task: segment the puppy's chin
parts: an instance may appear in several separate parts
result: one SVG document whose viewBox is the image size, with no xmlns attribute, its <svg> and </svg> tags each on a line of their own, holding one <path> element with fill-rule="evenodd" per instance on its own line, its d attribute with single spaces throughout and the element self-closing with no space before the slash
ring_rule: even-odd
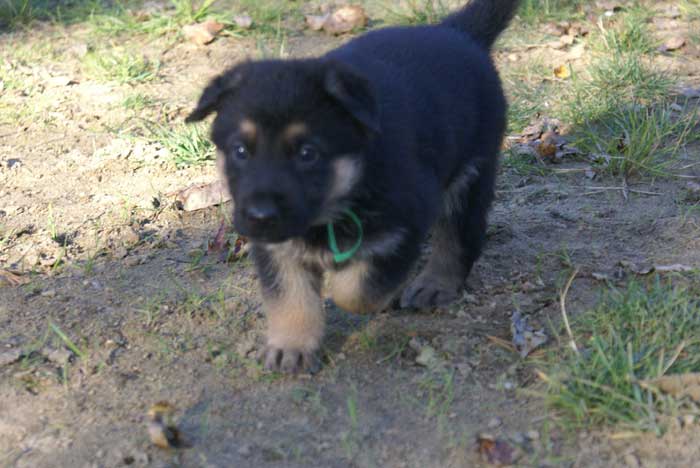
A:
<svg viewBox="0 0 700 468">
<path fill-rule="evenodd" d="M 246 223 L 238 223 L 234 222 L 234 228 L 236 232 L 254 242 L 259 243 L 273 244 L 282 243 L 291 239 L 301 237 L 306 233 L 307 228 L 285 228 L 281 227 L 271 228 L 254 228 L 246 225 Z"/>
</svg>

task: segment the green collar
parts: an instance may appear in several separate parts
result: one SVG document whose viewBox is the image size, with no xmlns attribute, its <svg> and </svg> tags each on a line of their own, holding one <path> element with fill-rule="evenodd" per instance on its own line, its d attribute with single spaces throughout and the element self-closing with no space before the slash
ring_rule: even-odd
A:
<svg viewBox="0 0 700 468">
<path fill-rule="evenodd" d="M 327 229 L 330 249 L 333 254 L 333 258 L 336 263 L 342 263 L 350 259 L 357 251 L 360 247 L 363 239 L 363 229 L 361 221 L 357 215 L 352 210 L 348 209 L 345 212 L 357 226 L 358 232 L 358 238 L 355 244 L 349 250 L 342 252 L 338 249 L 333 224 L 333 222 L 327 223 Z"/>
</svg>

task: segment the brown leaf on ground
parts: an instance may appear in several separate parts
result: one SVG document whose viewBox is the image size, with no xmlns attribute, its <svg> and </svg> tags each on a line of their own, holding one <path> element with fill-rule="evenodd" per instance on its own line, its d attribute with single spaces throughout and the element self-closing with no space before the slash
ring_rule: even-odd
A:
<svg viewBox="0 0 700 468">
<path fill-rule="evenodd" d="M 0 279 L 7 283 L 11 286 L 20 286 L 29 283 L 30 279 L 27 277 L 22 275 L 21 273 L 9 270 L 0 269 Z"/>
<path fill-rule="evenodd" d="M 174 408 L 169 402 L 162 401 L 152 405 L 147 414 L 148 420 L 148 431 L 151 442 L 155 445 L 161 448 L 179 448 L 187 446 L 182 438 L 182 436 L 176 425 L 172 420 Z"/>
<path fill-rule="evenodd" d="M 645 388 L 654 387 L 662 392 L 677 398 L 689 397 L 694 401 L 700 403 L 700 373 L 688 373 L 684 374 L 663 376 L 656 379 L 640 381 L 640 385 Z"/>
<path fill-rule="evenodd" d="M 557 144 L 557 138 L 558 136 L 554 130 L 549 130 L 542 134 L 540 143 L 536 148 L 540 157 L 545 159 L 550 160 L 554 158 L 556 154 L 558 145 Z"/>
<path fill-rule="evenodd" d="M 341 7 L 334 11 L 324 23 L 322 28 L 327 32 L 336 35 L 346 33 L 365 26 L 368 19 L 364 8 L 358 5 L 350 5 Z"/>
<path fill-rule="evenodd" d="M 481 434 L 477 437 L 476 446 L 477 452 L 483 462 L 499 466 L 505 466 L 514 464 L 518 458 L 516 449 L 503 439 L 496 438 L 488 434 Z"/>
<path fill-rule="evenodd" d="M 319 31 L 323 29 L 324 25 L 330 16 L 330 14 L 326 14 L 322 15 L 306 15 L 305 20 L 308 28 L 314 31 Z"/>
<path fill-rule="evenodd" d="M 175 193 L 177 203 L 179 208 L 185 211 L 193 211 L 206 208 L 229 201 L 231 197 L 226 185 L 223 181 L 217 181 L 212 183 L 190 186 Z"/>
<path fill-rule="evenodd" d="M 237 15 L 233 17 L 233 20 L 236 25 L 240 28 L 244 29 L 248 29 L 252 26 L 253 22 L 253 21 L 250 15 L 246 14 L 240 14 L 242 15 Z"/>
<path fill-rule="evenodd" d="M 186 25 L 182 28 L 183 35 L 190 41 L 198 45 L 205 45 L 211 43 L 219 32 L 224 28 L 223 24 L 213 20 L 208 20 L 201 23 Z"/>
<path fill-rule="evenodd" d="M 683 47 L 686 43 L 686 38 L 681 36 L 674 36 L 665 41 L 663 45 L 658 49 L 662 52 L 670 51 L 674 51 L 679 49 Z"/>
</svg>

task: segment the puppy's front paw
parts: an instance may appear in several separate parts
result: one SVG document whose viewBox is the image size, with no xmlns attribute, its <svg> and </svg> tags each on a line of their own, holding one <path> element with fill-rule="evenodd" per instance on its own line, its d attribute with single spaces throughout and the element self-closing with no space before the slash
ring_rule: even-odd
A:
<svg viewBox="0 0 700 468">
<path fill-rule="evenodd" d="M 421 274 L 406 288 L 401 297 L 400 304 L 402 308 L 423 308 L 447 305 L 455 301 L 459 298 L 459 284 L 455 281 L 447 281 L 441 278 L 428 274 Z"/>
<path fill-rule="evenodd" d="M 295 349 L 284 349 L 276 346 L 268 345 L 261 351 L 260 360 L 264 365 L 265 369 L 278 372 L 298 374 L 297 373 L 303 373 L 316 374 L 320 369 L 320 363 L 316 351 L 306 351 Z"/>
</svg>

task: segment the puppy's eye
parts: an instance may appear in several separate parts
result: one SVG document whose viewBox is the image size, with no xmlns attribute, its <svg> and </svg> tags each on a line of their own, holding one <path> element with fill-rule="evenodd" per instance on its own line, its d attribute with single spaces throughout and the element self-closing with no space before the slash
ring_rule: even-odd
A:
<svg viewBox="0 0 700 468">
<path fill-rule="evenodd" d="M 233 158 L 239 161 L 246 161 L 249 157 L 249 153 L 247 147 L 242 143 L 237 142 L 233 144 L 231 150 L 231 154 Z"/>
<path fill-rule="evenodd" d="M 320 154 L 317 148 L 310 144 L 305 144 L 300 147 L 298 154 L 298 161 L 304 165 L 308 166 L 313 164 L 319 160 Z"/>
</svg>

